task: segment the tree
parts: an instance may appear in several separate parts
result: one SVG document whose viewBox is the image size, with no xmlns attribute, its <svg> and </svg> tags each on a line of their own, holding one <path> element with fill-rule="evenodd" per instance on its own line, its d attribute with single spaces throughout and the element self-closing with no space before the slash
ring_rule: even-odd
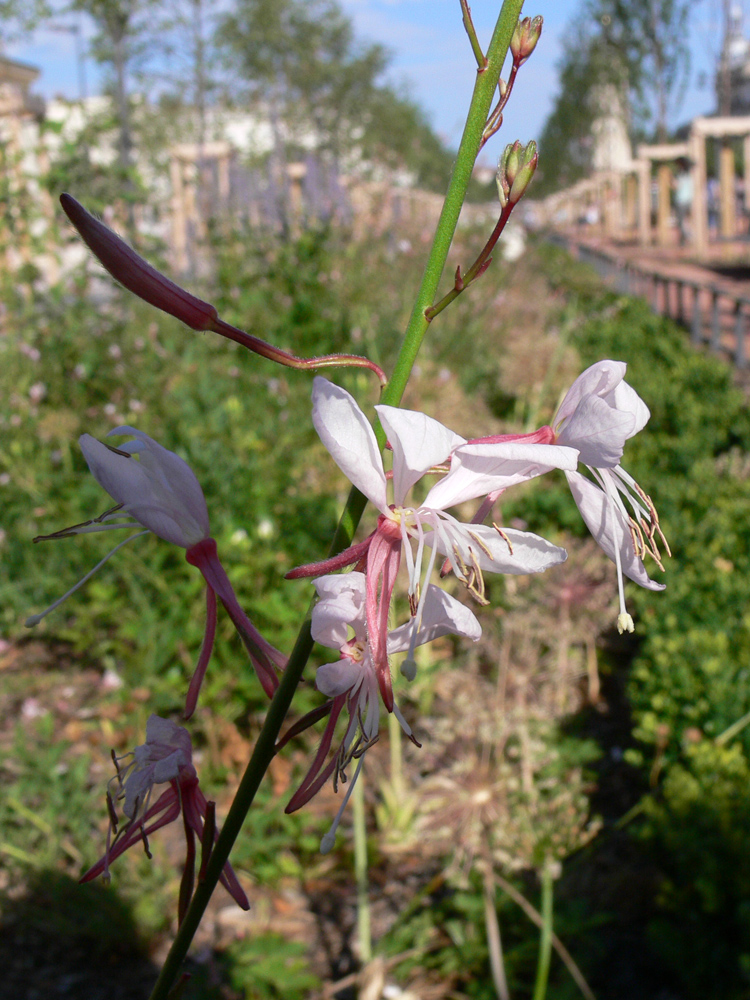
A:
<svg viewBox="0 0 750 1000">
<path fill-rule="evenodd" d="M 98 31 L 92 42 L 91 50 L 94 58 L 100 63 L 110 66 L 113 73 L 112 81 L 119 129 L 119 165 L 126 185 L 131 163 L 132 137 L 128 77 L 135 61 L 144 54 L 148 12 L 153 6 L 154 0 L 72 0 L 70 8 L 88 14 L 94 22 Z"/>
<path fill-rule="evenodd" d="M 686 39 L 690 15 L 695 5 L 688 0 L 585 0 L 584 8 L 566 36 L 559 65 L 560 91 L 540 137 L 540 168 L 535 190 L 539 194 L 569 185 L 587 174 L 591 170 L 594 145 L 592 123 L 614 103 L 619 106 L 632 137 L 639 132 L 643 134 L 649 121 L 655 119 L 657 139 L 667 140 L 670 113 L 676 109 L 689 68 L 689 52 Z"/>
<path fill-rule="evenodd" d="M 5 42 L 12 41 L 30 32 L 52 13 L 49 3 L 45 0 L 0 0 L 0 39 Z"/>
<path fill-rule="evenodd" d="M 247 93 L 266 104 L 279 137 L 283 126 L 287 146 L 292 150 L 314 141 L 318 149 L 326 149 L 337 159 L 354 148 L 362 152 L 387 147 L 392 159 L 402 157 L 405 165 L 412 165 L 423 157 L 423 146 L 414 157 L 415 145 L 423 142 L 436 160 L 441 147 L 420 110 L 380 82 L 389 58 L 381 45 L 356 43 L 351 23 L 334 0 L 239 0 L 234 10 L 222 19 L 216 38 L 244 83 Z"/>
<path fill-rule="evenodd" d="M 540 159 L 535 182 L 535 195 L 539 196 L 571 185 L 589 173 L 592 168 L 594 145 L 592 124 L 602 112 L 602 95 L 613 92 L 617 94 L 624 108 L 628 106 L 629 72 L 622 54 L 610 47 L 605 37 L 581 17 L 573 26 L 563 41 L 563 54 L 558 67 L 560 75 L 560 91 L 552 111 L 546 121 L 539 141 Z"/>
<path fill-rule="evenodd" d="M 695 7 L 693 0 L 589 0 L 590 14 L 602 24 L 602 32 L 607 44 L 620 53 L 629 70 L 631 87 L 641 99 L 648 98 L 648 92 L 653 91 L 657 137 L 661 142 L 667 140 L 669 111 L 678 108 L 690 66 L 690 53 L 687 41 L 690 16 Z"/>
</svg>

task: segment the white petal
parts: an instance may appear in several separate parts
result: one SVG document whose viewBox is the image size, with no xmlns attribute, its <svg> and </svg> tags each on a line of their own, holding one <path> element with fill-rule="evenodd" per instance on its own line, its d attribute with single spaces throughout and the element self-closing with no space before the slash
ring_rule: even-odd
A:
<svg viewBox="0 0 750 1000">
<path fill-rule="evenodd" d="M 574 412 L 561 429 L 558 439 L 561 443 L 578 449 L 580 462 L 593 468 L 612 468 L 618 464 L 622 456 L 626 440 L 635 433 L 636 419 L 632 413 L 613 408 L 607 400 L 592 395 L 582 399 Z"/>
<path fill-rule="evenodd" d="M 150 495 L 152 491 L 147 474 L 137 461 L 114 452 L 101 442 L 85 433 L 79 439 L 80 446 L 90 470 L 96 480 L 115 501 L 127 505 L 137 500 L 145 493 Z"/>
<path fill-rule="evenodd" d="M 394 500 L 396 505 L 401 505 L 409 489 L 431 468 L 446 461 L 452 452 L 466 441 L 436 420 L 420 412 L 377 404 L 376 409 L 393 451 L 393 464 Z"/>
<path fill-rule="evenodd" d="M 155 763 L 153 767 L 153 783 L 161 783 L 175 779 L 179 777 L 180 768 L 191 762 L 184 759 L 184 755 L 181 750 L 175 750 L 171 754 Z"/>
<path fill-rule="evenodd" d="M 202 539 L 210 534 L 207 507 L 201 486 L 189 465 L 181 457 L 161 445 L 148 435 L 132 427 L 122 426 L 111 430 L 107 436 L 129 434 L 135 437 L 137 443 L 129 442 L 139 456 L 139 462 L 155 482 L 160 482 L 166 491 L 173 496 L 189 517 L 202 527 Z"/>
<path fill-rule="evenodd" d="M 334 663 L 325 664 L 318 668 L 316 675 L 316 685 L 319 691 L 327 697 L 335 697 L 352 689 L 356 684 L 362 680 L 366 669 L 363 664 L 355 662 L 349 658 L 344 658 Z"/>
<path fill-rule="evenodd" d="M 426 595 L 421 624 L 415 645 L 421 645 L 448 634 L 453 634 L 476 641 L 481 637 L 482 630 L 479 621 L 470 609 L 437 586 L 430 584 Z M 410 644 L 413 622 L 408 622 L 390 633 L 388 641 L 388 654 L 406 651 Z"/>
<path fill-rule="evenodd" d="M 455 522 L 442 524 L 452 545 L 456 546 L 466 565 L 476 562 L 483 571 L 513 574 L 523 574 L 541 572 L 567 560 L 567 551 L 534 534 L 507 528 L 503 529 L 508 541 L 493 527 L 488 525 L 466 525 Z M 444 552 L 443 544 L 439 542 L 437 551 Z M 452 559 L 454 554 L 451 550 L 445 552 Z M 426 539 L 431 545 L 431 535 Z"/>
<path fill-rule="evenodd" d="M 380 453 L 372 427 L 354 399 L 347 391 L 319 376 L 314 379 L 313 390 L 313 423 L 323 443 L 340 469 L 353 484 L 383 513 L 387 510 L 386 480 Z"/>
<path fill-rule="evenodd" d="M 636 434 L 644 427 L 650 418 L 650 412 L 648 407 L 633 388 L 623 380 L 614 389 L 609 398 L 613 400 L 613 404 L 619 410 L 631 413 L 635 419 L 634 428 L 630 436 Z"/>
<path fill-rule="evenodd" d="M 364 602 L 366 591 L 366 581 L 365 574 L 360 572 L 350 572 L 346 573 L 329 574 L 316 578 L 312 582 L 320 598 L 337 597 L 345 592 L 359 597 L 360 602 Z"/>
<path fill-rule="evenodd" d="M 114 452 L 104 444 L 87 434 L 81 435 L 79 442 L 88 465 L 97 482 L 140 523 L 163 539 L 188 548 L 207 537 L 210 533 L 207 510 L 201 489 L 191 470 L 179 457 L 157 445 L 148 436 L 139 434 L 139 439 L 146 438 L 155 449 L 144 443 L 139 461 Z M 174 484 L 168 478 L 167 471 L 176 473 Z M 165 462 L 162 452 L 172 457 Z"/>
<path fill-rule="evenodd" d="M 142 769 L 132 771 L 126 778 L 124 784 L 125 795 L 123 807 L 123 813 L 131 819 L 135 818 L 138 806 L 142 806 L 150 789 L 154 784 L 152 767 L 148 766 Z"/>
<path fill-rule="evenodd" d="M 442 510 L 463 502 L 528 480 L 556 468 L 575 470 L 578 463 L 578 452 L 574 448 L 543 444 L 528 444 L 515 442 L 464 444 L 456 450 L 451 459 L 450 473 L 433 486 L 422 506 Z"/>
<path fill-rule="evenodd" d="M 615 562 L 615 548 L 619 549 L 622 570 L 624 574 L 644 588 L 652 590 L 664 590 L 666 585 L 651 580 L 646 571 L 643 562 L 635 553 L 626 518 L 599 487 L 578 473 L 566 473 L 573 496 L 581 514 L 591 534 L 608 557 Z"/>
<path fill-rule="evenodd" d="M 365 576 L 359 572 L 340 575 L 330 575 L 319 578 L 313 582 L 321 598 L 312 610 L 311 632 L 314 640 L 333 649 L 340 649 L 349 639 L 349 626 L 353 626 L 356 636 L 364 636 L 365 622 Z"/>
<path fill-rule="evenodd" d="M 604 360 L 594 364 L 584 371 L 575 381 L 566 394 L 554 420 L 553 427 L 557 428 L 560 422 L 571 416 L 582 398 L 591 395 L 602 397 L 612 391 L 624 378 L 627 368 L 626 363 L 609 360 Z"/>
<path fill-rule="evenodd" d="M 146 729 L 146 744 L 157 743 L 166 745 L 170 744 L 180 731 L 187 734 L 187 730 L 168 719 L 164 719 L 152 713 L 147 720 Z"/>
</svg>

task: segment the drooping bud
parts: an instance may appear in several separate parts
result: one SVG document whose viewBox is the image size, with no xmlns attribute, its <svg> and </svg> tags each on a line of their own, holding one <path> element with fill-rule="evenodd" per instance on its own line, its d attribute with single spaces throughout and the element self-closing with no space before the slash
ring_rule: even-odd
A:
<svg viewBox="0 0 750 1000">
<path fill-rule="evenodd" d="M 148 303 L 175 317 L 196 331 L 211 331 L 235 342 L 253 352 L 285 366 L 302 370 L 335 367 L 365 367 L 377 374 L 382 388 L 388 381 L 381 367 L 368 359 L 354 355 L 342 354 L 311 358 L 299 358 L 221 320 L 215 307 L 193 295 L 158 271 L 131 248 L 128 244 L 92 215 L 70 195 L 64 193 L 59 197 L 62 207 L 84 241 L 107 271 L 127 289 Z"/>
<path fill-rule="evenodd" d="M 207 331 L 212 329 L 218 313 L 214 307 L 183 289 L 153 267 L 110 229 L 92 215 L 69 194 L 63 193 L 60 197 L 61 206 L 87 245 L 107 271 L 127 289 L 145 301 L 174 316 L 196 331 Z"/>
<path fill-rule="evenodd" d="M 540 15 L 533 18 L 526 17 L 518 21 L 513 33 L 510 46 L 514 61 L 518 67 L 527 60 L 536 46 L 542 31 L 543 19 Z"/>
</svg>

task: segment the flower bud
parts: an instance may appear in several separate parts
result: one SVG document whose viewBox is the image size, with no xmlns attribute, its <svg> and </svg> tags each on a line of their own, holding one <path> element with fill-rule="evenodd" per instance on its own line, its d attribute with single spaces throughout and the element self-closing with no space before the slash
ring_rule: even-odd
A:
<svg viewBox="0 0 750 1000">
<path fill-rule="evenodd" d="M 504 208 L 507 203 L 509 194 L 519 166 L 520 153 L 523 147 L 517 139 L 513 144 L 509 144 L 505 149 L 499 160 L 496 179 L 501 206 Z"/>
<path fill-rule="evenodd" d="M 540 15 L 533 18 L 526 17 L 518 21 L 513 33 L 510 46 L 514 61 L 519 67 L 531 55 L 540 37 L 543 23 L 543 19 Z"/>
<path fill-rule="evenodd" d="M 196 331 L 210 331 L 218 317 L 216 308 L 188 292 L 154 268 L 109 228 L 84 209 L 72 196 L 64 193 L 60 197 L 61 206 L 83 240 L 105 269 L 127 289 L 145 301 L 180 320 Z"/>
<path fill-rule="evenodd" d="M 511 204 L 517 203 L 525 192 L 535 172 L 538 161 L 538 155 L 535 141 L 530 141 L 522 152 L 520 164 L 513 180 L 510 192 L 508 198 Z"/>
<path fill-rule="evenodd" d="M 515 204 L 522 196 L 535 171 L 538 160 L 538 156 L 535 142 L 531 141 L 525 147 L 517 140 L 512 144 L 507 146 L 499 161 L 497 175 L 497 183 L 500 202 L 503 209 L 508 202 Z"/>
</svg>

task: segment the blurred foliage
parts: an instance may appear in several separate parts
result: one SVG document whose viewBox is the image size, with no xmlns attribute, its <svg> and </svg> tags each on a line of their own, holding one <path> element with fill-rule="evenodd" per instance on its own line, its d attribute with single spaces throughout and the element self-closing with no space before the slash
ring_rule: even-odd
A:
<svg viewBox="0 0 750 1000">
<path fill-rule="evenodd" d="M 748 822 L 750 729 L 723 743 L 716 738 L 750 709 L 748 609 L 750 418 L 725 364 L 690 348 L 685 332 L 652 314 L 645 303 L 606 292 L 593 274 L 553 248 L 539 244 L 513 267 L 494 266 L 481 296 L 468 293 L 433 324 L 405 405 L 433 412 L 464 436 L 537 426 L 551 418 L 560 395 L 582 367 L 606 356 L 628 361 L 628 379 L 652 410 L 648 429 L 628 443 L 623 464 L 654 498 L 673 551 L 662 595 L 628 588 L 638 630 L 631 644 L 616 651 L 629 657 L 628 691 L 638 743 L 626 751 L 643 784 L 661 782 L 644 804 L 638 844 L 657 868 L 659 890 L 642 931 L 657 961 L 685 995 L 740 1000 L 747 992 L 748 855 L 741 833 Z M 109 502 L 89 474 L 74 439 L 84 430 L 101 438 L 117 424 L 135 424 L 187 459 L 204 488 L 220 553 L 243 606 L 274 645 L 288 650 L 310 599 L 309 583 L 281 581 L 291 566 L 324 557 L 347 488 L 310 426 L 310 376 L 280 369 L 216 337 L 194 333 L 117 290 L 85 264 L 66 282 L 44 290 L 29 274 L 4 279 L 0 325 L 0 557 L 0 637 L 24 651 L 23 622 L 84 575 L 110 547 L 99 534 L 29 545 L 31 539 L 100 514 Z M 533 900 L 539 894 L 534 872 L 549 854 L 561 862 L 589 838 L 592 741 L 562 734 L 560 721 L 589 695 L 606 635 L 612 568 L 587 552 L 566 571 L 534 581 L 489 581 L 493 607 L 485 609 L 483 646 L 460 654 L 448 639 L 420 655 L 420 675 L 401 700 L 408 718 L 430 716 L 424 748 L 389 779 L 408 799 L 429 791 L 431 773 L 445 776 L 438 836 L 417 825 L 421 808 L 405 811 L 403 841 L 378 834 L 377 868 L 402 895 L 381 944 L 388 955 L 419 949 L 395 968 L 398 978 L 428 977 L 470 996 L 491 996 L 482 895 L 482 851 Z M 19 877 L 56 865 L 76 874 L 97 857 L 103 841 L 107 745 L 123 751 L 140 742 L 148 711 L 178 714 L 201 642 L 205 610 L 202 582 L 177 549 L 151 536 L 126 547 L 34 633 L 44 645 L 71 656 L 70 685 L 91 674 L 71 732 L 59 731 L 24 700 L 35 681 L 48 692 L 66 683 L 60 675 L 3 672 L 5 717 L 25 718 L 0 749 L 5 798 L 0 810 L 0 846 L 5 866 Z M 302 355 L 346 351 L 365 354 L 390 367 L 423 263 L 406 238 L 351 242 L 341 231 L 313 228 L 284 243 L 261 233 L 218 227 L 212 234 L 212 276 L 194 290 L 216 304 L 223 318 Z M 327 871 L 317 850 L 329 804 L 286 817 L 278 806 L 309 764 L 315 733 L 281 754 L 233 856 L 241 876 L 269 889 L 313 881 Z M 218 639 L 194 729 L 205 791 L 231 785 L 252 743 L 266 701 L 228 620 L 220 614 Z M 250 997 L 305 996 L 316 984 L 299 945 L 263 933 L 234 943 L 227 956 L 227 978 Z M 178 874 L 167 845 L 155 836 L 153 863 L 134 852 L 117 862 L 116 885 L 150 940 L 167 931 Z M 501 501 L 503 520 L 565 542 L 587 535 L 562 477 L 550 476 Z M 501 893 L 496 906 L 513 993 L 532 981 L 538 932 Z M 554 925 L 586 970 L 601 960 L 592 928 L 607 919 L 560 895 Z M 336 372 L 367 409 L 378 393 L 371 374 Z M 474 858 L 457 857 L 453 809 L 475 825 Z M 314 660 L 293 709 L 300 715 L 319 702 L 311 683 Z M 569 975 L 555 962 L 549 995 L 573 996 Z M 471 256 L 476 233 L 460 232 L 452 264 Z M 417 879 L 402 879 L 397 851 L 417 858 Z M 105 695 L 98 688 L 107 669 L 125 682 Z M 575 589 L 577 566 L 593 595 L 582 599 Z M 369 753 L 368 768 L 386 755 L 380 746 Z M 388 812 L 372 808 L 386 826 Z"/>
<path fill-rule="evenodd" d="M 750 819 L 750 765 L 740 745 L 720 746 L 704 741 L 686 750 L 683 760 L 667 771 L 660 800 L 649 800 L 646 809 L 647 820 L 640 834 L 650 845 L 664 875 L 659 890 L 658 911 L 649 922 L 648 935 L 652 949 L 676 973 L 682 990 L 690 997 L 746 997 L 750 984 L 750 860 L 746 833 Z"/>
<path fill-rule="evenodd" d="M 227 957 L 230 963 L 230 981 L 233 987 L 242 991 L 241 995 L 248 1000 L 303 1000 L 321 986 L 320 978 L 309 971 L 305 944 L 285 939 L 281 934 L 266 934 L 231 945 L 227 950 Z"/>
<path fill-rule="evenodd" d="M 666 591 L 657 595 L 628 584 L 628 599 L 635 611 L 636 635 L 627 650 L 630 662 L 627 690 L 639 743 L 626 751 L 626 758 L 642 772 L 644 786 L 661 778 L 661 785 L 643 801 L 648 820 L 638 831 L 644 860 L 657 865 L 659 890 L 648 920 L 648 941 L 655 965 L 676 978 L 685 997 L 746 997 L 749 967 L 746 952 L 749 853 L 745 833 L 750 802 L 749 766 L 750 730 L 741 724 L 750 707 L 750 418 L 744 394 L 733 384 L 732 370 L 721 360 L 692 349 L 684 329 L 652 313 L 646 301 L 619 296 L 607 290 L 592 271 L 549 244 L 537 246 L 532 255 L 557 299 L 553 320 L 560 335 L 577 348 L 583 367 L 608 356 L 628 362 L 627 379 L 652 410 L 647 429 L 627 443 L 622 464 L 654 500 L 674 555 L 666 563 Z M 565 484 L 548 482 L 527 491 L 521 501 L 503 504 L 504 515 L 521 514 L 529 527 L 543 534 L 553 531 L 569 501 Z M 737 720 L 732 743 L 725 745 L 722 736 Z M 585 531 L 565 520 L 566 529 Z M 551 419 L 553 405 L 541 418 Z"/>
</svg>

